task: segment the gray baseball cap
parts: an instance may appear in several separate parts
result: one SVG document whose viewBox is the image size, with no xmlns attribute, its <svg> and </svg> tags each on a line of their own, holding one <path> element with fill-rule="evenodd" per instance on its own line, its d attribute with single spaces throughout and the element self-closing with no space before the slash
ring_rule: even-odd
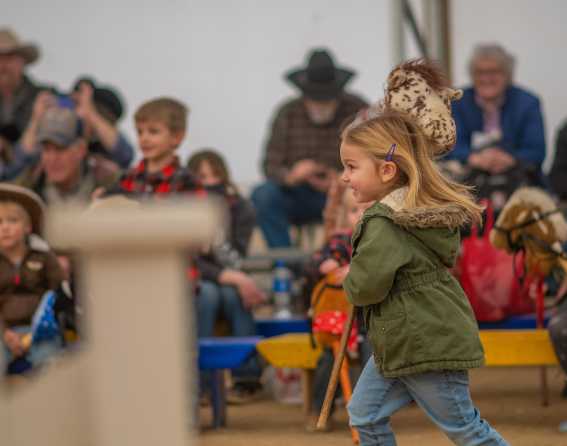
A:
<svg viewBox="0 0 567 446">
<path fill-rule="evenodd" d="M 81 135 L 81 127 L 79 119 L 75 112 L 68 108 L 54 107 L 48 109 L 40 121 L 37 138 L 39 143 L 50 142 L 54 143 L 62 147 L 67 147 L 74 143 Z"/>
</svg>

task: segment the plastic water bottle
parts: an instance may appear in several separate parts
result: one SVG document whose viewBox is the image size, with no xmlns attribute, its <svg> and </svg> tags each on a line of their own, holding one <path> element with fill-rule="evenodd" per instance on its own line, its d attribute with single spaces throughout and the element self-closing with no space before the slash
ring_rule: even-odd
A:
<svg viewBox="0 0 567 446">
<path fill-rule="evenodd" d="M 292 272 L 285 266 L 285 262 L 281 260 L 277 260 L 273 272 L 273 287 L 272 287 L 274 306 L 274 317 L 277 319 L 286 319 L 291 318 L 292 314 L 291 307 Z"/>
</svg>

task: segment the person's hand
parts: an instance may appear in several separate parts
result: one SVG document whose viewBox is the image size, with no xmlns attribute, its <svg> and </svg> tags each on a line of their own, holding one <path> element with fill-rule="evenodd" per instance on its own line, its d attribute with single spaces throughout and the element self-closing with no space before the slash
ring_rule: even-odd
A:
<svg viewBox="0 0 567 446">
<path fill-rule="evenodd" d="M 321 263 L 319 267 L 319 272 L 324 275 L 325 275 L 339 268 L 340 264 L 334 259 L 327 259 Z"/>
<path fill-rule="evenodd" d="M 333 181 L 333 179 L 337 173 L 330 169 L 324 169 L 319 168 L 317 172 L 311 175 L 306 179 L 308 184 L 316 190 L 323 193 L 327 193 L 329 190 Z"/>
<path fill-rule="evenodd" d="M 224 269 L 219 276 L 219 283 L 236 287 L 242 300 L 244 307 L 249 309 L 256 305 L 263 303 L 267 300 L 266 294 L 260 289 L 258 287 L 254 281 L 249 275 L 237 270 Z"/>
<path fill-rule="evenodd" d="M 3 339 L 4 343 L 13 355 L 14 357 L 18 357 L 22 356 L 25 352 L 24 346 L 22 345 L 21 338 L 20 334 L 7 328 L 4 332 Z"/>
<path fill-rule="evenodd" d="M 515 165 L 516 161 L 514 157 L 507 152 L 497 147 L 493 147 L 484 150 L 487 159 L 489 172 L 493 174 L 498 174 L 503 172 L 509 169 Z"/>
<path fill-rule="evenodd" d="M 51 93 L 47 91 L 42 91 L 37 95 L 33 105 L 31 119 L 31 121 L 37 123 L 41 120 L 47 109 L 55 105 L 56 101 L 55 96 Z"/>
<path fill-rule="evenodd" d="M 318 164 L 314 161 L 310 159 L 305 159 L 299 161 L 295 163 L 286 177 L 285 182 L 291 186 L 296 185 L 307 180 L 311 176 L 315 174 L 319 168 Z"/>
<path fill-rule="evenodd" d="M 266 294 L 259 288 L 251 277 L 243 273 L 242 274 L 241 278 L 237 281 L 236 286 L 238 290 L 245 308 L 249 309 L 255 306 L 265 302 L 267 298 Z"/>
<path fill-rule="evenodd" d="M 484 151 L 483 151 L 479 153 L 474 153 L 469 156 L 468 161 L 469 166 L 485 171 L 489 171 L 489 160 L 486 156 Z"/>
<path fill-rule="evenodd" d="M 79 117 L 85 121 L 89 121 L 96 113 L 96 109 L 94 105 L 93 96 L 94 92 L 92 86 L 85 82 L 84 82 L 79 85 L 78 90 L 73 96 L 76 102 L 76 112 Z"/>
</svg>

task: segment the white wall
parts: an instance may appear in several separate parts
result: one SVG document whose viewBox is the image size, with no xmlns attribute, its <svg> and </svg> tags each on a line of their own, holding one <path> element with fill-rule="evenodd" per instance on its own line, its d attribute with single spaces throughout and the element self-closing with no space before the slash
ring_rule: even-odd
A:
<svg viewBox="0 0 567 446">
<path fill-rule="evenodd" d="M 44 56 L 29 72 L 36 78 L 67 89 L 80 74 L 89 74 L 120 89 L 127 102 L 128 115 L 121 125 L 134 140 L 131 114 L 144 100 L 160 95 L 176 96 L 192 108 L 189 137 L 180 151 L 184 159 L 191 150 L 205 146 L 218 148 L 228 159 L 236 181 L 249 183 L 260 178 L 259 164 L 271 116 L 275 106 L 295 91 L 281 78 L 284 72 L 303 63 L 308 48 L 322 44 L 332 49 L 339 63 L 355 69 L 360 73 L 351 84 L 352 89 L 371 100 L 381 96 L 383 83 L 391 65 L 391 40 L 390 0 L 358 0 L 351 2 L 336 0 L 238 0 L 167 0 L 160 2 L 145 0 L 55 0 L 50 2 L 35 0 L 4 0 L 0 9 L 0 25 L 12 26 L 23 39 L 40 43 Z M 473 44 L 480 41 L 499 41 L 518 57 L 517 81 L 542 95 L 549 134 L 567 114 L 565 89 L 560 83 L 567 69 L 561 46 L 567 39 L 567 31 L 562 25 L 567 6 L 563 0 L 541 0 L 537 4 L 529 0 L 454 0 L 453 5 L 454 73 L 458 85 L 468 81 L 465 66 Z M 409 45 L 410 56 L 415 56 L 414 46 Z"/>
<path fill-rule="evenodd" d="M 123 121 L 123 128 L 133 137 L 132 112 L 144 101 L 157 95 L 172 95 L 189 104 L 192 110 L 188 138 L 181 150 L 183 157 L 196 148 L 207 146 L 218 148 L 228 158 L 234 176 L 239 181 L 250 182 L 260 178 L 259 165 L 271 115 L 276 105 L 294 92 L 282 79 L 283 72 L 295 66 L 303 65 L 306 49 L 320 44 L 332 49 L 339 63 L 356 69 L 360 73 L 352 84 L 352 89 L 368 97 L 377 97 L 390 65 L 387 12 L 388 0 L 358 0 L 354 8 L 348 2 L 321 0 L 312 1 L 248 0 L 233 1 L 210 0 L 171 0 L 160 2 L 145 0 L 60 0 L 52 3 L 29 0 L 8 0 L 10 5 L 7 11 L 2 7 L 1 21 L 13 27 L 23 38 L 41 43 L 43 58 L 29 71 L 38 79 L 54 82 L 61 88 L 68 87 L 79 74 L 88 73 L 101 80 L 118 86 L 127 100 L 129 116 Z"/>
</svg>

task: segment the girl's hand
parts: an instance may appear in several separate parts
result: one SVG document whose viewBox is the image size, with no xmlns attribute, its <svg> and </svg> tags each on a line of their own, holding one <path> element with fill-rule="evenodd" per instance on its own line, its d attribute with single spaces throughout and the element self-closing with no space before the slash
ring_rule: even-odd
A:
<svg viewBox="0 0 567 446">
<path fill-rule="evenodd" d="M 17 357 L 23 356 L 25 350 L 22 344 L 21 340 L 21 336 L 16 332 L 7 328 L 4 332 L 3 339 L 4 342 L 7 347 L 14 356 Z"/>
<path fill-rule="evenodd" d="M 339 268 L 340 266 L 338 262 L 336 260 L 332 259 L 328 259 L 326 260 L 320 264 L 319 268 L 319 272 L 324 275 L 326 275 L 331 272 Z"/>
<path fill-rule="evenodd" d="M 338 268 L 333 274 L 334 280 L 335 278 L 335 283 L 340 284 L 342 284 L 346 278 L 348 274 L 350 267 L 350 265 L 345 265 L 345 266 Z"/>
</svg>

